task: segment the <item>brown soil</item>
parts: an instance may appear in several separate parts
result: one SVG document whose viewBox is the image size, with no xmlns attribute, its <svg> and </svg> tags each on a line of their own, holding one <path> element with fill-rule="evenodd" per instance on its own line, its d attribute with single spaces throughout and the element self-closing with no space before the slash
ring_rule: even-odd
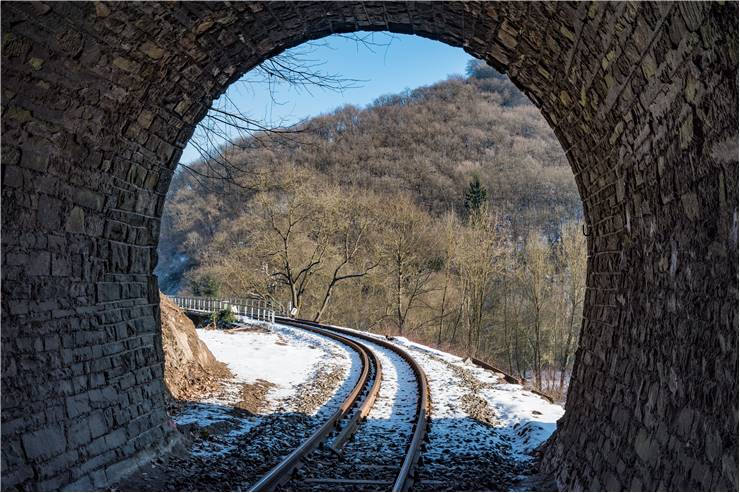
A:
<svg viewBox="0 0 740 493">
<path fill-rule="evenodd" d="M 178 306 L 162 293 L 160 293 L 160 301 L 162 328 L 163 349 L 165 358 L 165 383 L 172 397 L 177 400 L 195 400 L 222 391 L 222 381 L 233 376 L 226 365 L 216 360 L 205 344 L 197 336 L 194 325 Z"/>
<path fill-rule="evenodd" d="M 258 379 L 255 383 L 247 384 L 243 384 L 240 391 L 240 401 L 233 406 L 246 411 L 252 414 L 258 414 L 266 407 L 265 405 L 267 401 L 266 395 L 272 387 L 276 385 L 266 380 Z"/>
</svg>

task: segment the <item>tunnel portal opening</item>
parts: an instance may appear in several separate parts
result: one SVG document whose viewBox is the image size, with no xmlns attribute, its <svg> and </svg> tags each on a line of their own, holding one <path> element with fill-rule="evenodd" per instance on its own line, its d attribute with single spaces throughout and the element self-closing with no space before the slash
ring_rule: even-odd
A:
<svg viewBox="0 0 740 493">
<path fill-rule="evenodd" d="M 293 46 L 334 33 L 379 30 L 420 35 L 460 47 L 506 74 L 541 110 L 566 151 L 582 197 L 589 238 L 588 285 L 581 342 L 565 415 L 543 461 L 566 489 L 737 489 L 737 101 L 737 4 L 710 3 L 435 3 L 431 4 L 368 2 L 114 4 L 98 3 L 4 3 L 2 7 L 3 55 L 3 220 L 2 381 L 3 489 L 101 488 L 169 441 L 164 407 L 157 281 L 153 275 L 161 214 L 172 173 L 194 128 L 227 86 L 263 60 Z"/>
</svg>

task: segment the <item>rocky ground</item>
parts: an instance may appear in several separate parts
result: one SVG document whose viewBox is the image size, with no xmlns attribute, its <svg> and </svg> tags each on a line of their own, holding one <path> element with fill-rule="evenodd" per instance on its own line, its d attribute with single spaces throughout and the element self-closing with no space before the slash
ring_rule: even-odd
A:
<svg viewBox="0 0 740 493">
<path fill-rule="evenodd" d="M 326 367 L 319 367 L 314 370 L 308 380 L 298 386 L 296 394 L 291 400 L 290 406 L 299 412 L 303 413 L 312 414 L 329 400 L 344 379 L 344 368 L 329 363 Z"/>
<path fill-rule="evenodd" d="M 286 328 L 269 328 L 265 325 L 242 324 L 239 328 L 228 331 L 220 330 L 193 329 L 193 334 L 210 346 L 209 357 L 222 359 L 229 363 L 225 373 L 218 364 L 212 366 L 218 373 L 217 384 L 179 390 L 181 395 L 193 396 L 188 400 L 177 400 L 173 406 L 173 418 L 184 438 L 182 446 L 115 485 L 112 489 L 122 491 L 204 491 L 245 490 L 311 434 L 323 421 L 353 385 L 359 361 L 350 351 L 325 338 Z M 173 311 L 169 315 L 174 321 L 178 318 Z M 189 329 L 192 324 L 179 320 Z M 182 382 L 184 377 L 172 381 Z"/>
<path fill-rule="evenodd" d="M 546 479 L 535 476 L 536 466 L 535 448 L 548 436 L 545 423 L 551 423 L 554 431 L 554 421 L 562 415 L 562 408 L 555 406 L 517 385 L 505 383 L 502 375 L 479 367 L 461 358 L 417 344 L 398 337 L 393 341 L 402 346 L 422 365 L 429 379 L 432 397 L 432 424 L 420 471 L 421 481 L 414 485 L 415 491 L 474 491 L 549 490 L 554 487 Z"/>
<path fill-rule="evenodd" d="M 182 449 L 159 459 L 135 474 L 114 486 L 113 491 L 244 491 L 281 459 L 308 437 L 309 433 L 319 422 L 315 417 L 298 414 L 273 415 L 265 417 L 245 433 L 238 433 L 240 424 L 249 416 L 240 415 L 240 411 L 233 411 L 234 420 L 222 419 L 208 427 L 198 424 L 192 427 L 184 426 L 178 428 L 187 435 L 187 443 Z"/>
<path fill-rule="evenodd" d="M 359 358 L 351 350 L 330 339 L 280 325 L 271 326 L 246 323 L 234 330 L 193 330 L 184 336 L 176 332 L 164 337 L 178 346 L 166 350 L 181 364 L 197 371 L 173 373 L 168 378 L 181 398 L 173 408 L 173 418 L 184 437 L 183 446 L 114 486 L 119 490 L 166 491 L 189 490 L 245 490 L 311 434 L 346 396 L 359 375 Z M 429 379 L 432 401 L 431 427 L 414 489 L 419 491 L 520 490 L 547 490 L 554 486 L 534 474 L 534 451 L 552 432 L 562 410 L 519 386 L 505 383 L 498 375 L 451 355 L 401 339 L 395 340 L 424 367 Z M 391 352 L 372 345 L 382 362 L 384 377 L 381 394 L 368 419 L 341 452 L 341 457 L 327 450 L 314 452 L 299 472 L 299 480 L 286 485 L 286 489 L 347 491 L 354 490 L 388 490 L 389 484 L 352 485 L 309 483 L 306 479 L 350 477 L 371 480 L 393 480 L 409 437 L 415 408 L 415 379 L 407 364 Z M 163 313 L 163 319 L 187 325 L 174 310 Z M 214 374 L 197 376 L 211 368 Z"/>
</svg>

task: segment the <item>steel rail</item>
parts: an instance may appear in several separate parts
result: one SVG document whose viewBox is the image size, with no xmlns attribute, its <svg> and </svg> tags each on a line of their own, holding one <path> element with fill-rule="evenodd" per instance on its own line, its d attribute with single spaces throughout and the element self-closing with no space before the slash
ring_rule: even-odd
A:
<svg viewBox="0 0 740 493">
<path fill-rule="evenodd" d="M 362 372 L 351 392 L 335 412 L 304 442 L 276 465 L 258 481 L 250 487 L 249 491 L 273 491 L 290 477 L 300 464 L 302 459 L 322 444 L 324 439 L 340 426 L 341 422 L 347 415 L 360 397 L 370 378 L 371 364 L 375 365 L 375 380 L 358 411 L 351 416 L 348 426 L 356 427 L 356 422 L 367 414 L 377 394 L 382 376 L 382 371 L 378 360 L 371 350 L 363 345 L 333 332 L 297 321 L 285 319 L 281 323 L 303 329 L 334 339 L 350 347 L 360 355 L 362 366 Z M 372 401 L 367 405 L 368 400 Z"/>
<path fill-rule="evenodd" d="M 325 325 L 310 321 L 280 317 L 276 317 L 276 321 L 283 323 L 299 322 L 304 325 L 319 327 L 323 330 L 327 330 L 347 336 L 360 338 L 384 347 L 396 353 L 408 363 L 416 377 L 418 384 L 419 398 L 417 402 L 417 418 L 414 425 L 414 432 L 399 473 L 392 487 L 392 491 L 408 491 L 417 478 L 416 467 L 419 461 L 425 436 L 429 425 L 429 418 L 431 404 L 428 380 L 422 368 L 409 353 L 388 341 L 358 332 L 337 327 Z"/>
<path fill-rule="evenodd" d="M 359 421 L 369 413 L 379 389 L 382 378 L 382 369 L 379 361 L 372 350 L 344 336 L 360 338 L 382 346 L 396 353 L 409 364 L 418 382 L 417 417 L 413 427 L 413 435 L 391 491 L 408 491 L 418 477 L 416 467 L 420 461 L 425 436 L 429 426 L 430 402 L 428 380 L 422 368 L 406 351 L 387 341 L 358 332 L 333 326 L 323 325 L 316 322 L 273 315 L 273 321 L 311 331 L 337 340 L 347 345 L 360 354 L 362 362 L 362 373 L 349 396 L 324 424 L 304 442 L 251 487 L 249 491 L 271 491 L 287 480 L 298 467 L 302 459 L 315 450 L 332 431 L 339 428 L 342 421 L 357 402 L 370 377 L 370 360 L 376 369 L 374 382 L 359 409 L 350 418 L 346 429 L 339 433 L 332 447 L 340 447 L 356 428 Z"/>
<path fill-rule="evenodd" d="M 382 366 L 380 361 L 375 352 L 367 348 L 368 354 L 375 372 L 373 384 L 369 390 L 363 402 L 342 429 L 332 443 L 331 447 L 335 452 L 339 452 L 343 446 L 356 430 L 359 425 L 359 422 L 367 416 L 372 408 L 379 393 L 382 380 Z"/>
</svg>

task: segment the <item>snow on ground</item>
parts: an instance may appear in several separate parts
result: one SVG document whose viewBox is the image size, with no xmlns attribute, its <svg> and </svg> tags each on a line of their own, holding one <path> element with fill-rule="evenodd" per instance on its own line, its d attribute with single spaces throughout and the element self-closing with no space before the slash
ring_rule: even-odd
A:
<svg viewBox="0 0 740 493">
<path fill-rule="evenodd" d="M 366 345 L 378 356 L 382 369 L 382 385 L 372 409 L 368 415 L 368 420 L 385 420 L 393 422 L 406 421 L 415 416 L 416 406 L 416 378 L 411 368 L 397 353 L 371 342 L 353 337 L 353 339 Z"/>
<path fill-rule="evenodd" d="M 465 362 L 462 358 L 396 336 L 393 342 L 408 351 L 424 368 L 430 382 L 432 407 L 432 423 L 427 450 L 424 455 L 425 467 L 430 473 L 438 471 L 442 477 L 454 477 L 459 471 L 449 466 L 451 462 L 480 462 L 482 472 L 490 467 L 492 454 L 502 460 L 523 464 L 531 459 L 531 452 L 553 433 L 564 410 L 518 385 L 507 384 L 493 372 Z M 176 419 L 179 426 L 195 423 L 200 426 L 224 428 L 216 440 L 209 440 L 206 448 L 194 446 L 194 455 L 222 455 L 232 450 L 235 440 L 252 431 L 264 420 L 264 415 L 246 416 L 233 414 L 233 405 L 238 401 L 241 385 L 264 380 L 274 384 L 267 393 L 268 404 L 263 413 L 295 412 L 297 403 L 306 398 L 305 387 L 315 381 L 320 369 L 333 366 L 341 369 L 341 377 L 332 392 L 314 413 L 316 420 L 334 411 L 352 388 L 361 371 L 359 357 L 354 351 L 331 339 L 285 325 L 271 324 L 268 330 L 233 332 L 197 329 L 197 333 L 217 359 L 227 364 L 235 376 L 223 394 L 186 407 Z M 353 441 L 348 444 L 346 452 L 374 449 L 402 453 L 405 442 L 402 437 L 410 437 L 416 406 L 416 390 L 407 388 L 417 383 L 410 368 L 400 356 L 380 346 L 363 340 L 379 356 L 383 370 L 383 384 L 373 409 Z M 485 408 L 492 419 L 470 416 L 470 403 Z M 387 435 L 387 445 L 378 445 L 377 435 Z M 385 337 L 345 328 L 350 331 L 380 339 Z M 520 474 L 512 469 L 508 476 Z"/>
<path fill-rule="evenodd" d="M 203 340 L 216 359 L 226 364 L 235 377 L 224 383 L 224 392 L 185 406 L 174 418 L 178 426 L 194 425 L 216 431 L 209 434 L 209 440 L 195 442 L 191 453 L 196 456 L 221 456 L 233 450 L 234 442 L 240 437 L 247 434 L 264 421 L 264 415 L 275 412 L 295 412 L 303 396 L 296 393 L 313 382 L 316 372 L 326 367 L 328 362 L 341 370 L 339 381 L 324 404 L 317 406 L 313 413 L 318 418 L 333 411 L 350 391 L 359 376 L 360 368 L 359 356 L 352 350 L 329 338 L 279 324 L 270 324 L 266 330 L 234 331 L 196 329 L 198 337 Z M 243 384 L 252 384 L 259 381 L 266 381 L 274 385 L 267 391 L 265 407 L 261 415 L 249 415 L 235 411 L 234 406 L 240 399 L 240 392 Z M 257 323 L 243 316 L 241 321 L 245 324 Z"/>
<path fill-rule="evenodd" d="M 478 392 L 494 411 L 498 423 L 496 427 L 497 434 L 491 437 L 491 444 L 498 443 L 503 439 L 511 446 L 511 452 L 514 457 L 520 459 L 529 458 L 529 453 L 547 439 L 555 430 L 557 420 L 564 414 L 564 409 L 525 389 L 520 385 L 506 383 L 498 378 L 495 373 L 471 363 L 467 363 L 460 357 L 410 341 L 402 337 L 395 337 L 394 342 L 410 351 L 412 355 L 422 364 L 430 380 L 434 405 L 433 418 L 437 420 L 448 418 L 459 419 L 462 412 L 458 404 L 464 389 L 452 383 L 458 380 L 451 366 L 468 372 L 483 385 Z M 463 444 L 466 448 L 470 444 Z"/>
<path fill-rule="evenodd" d="M 290 327 L 278 324 L 272 324 L 270 332 L 229 332 L 218 330 L 197 329 L 197 334 L 206 344 L 217 360 L 225 362 L 240 383 L 253 383 L 259 380 L 269 381 L 276 386 L 269 392 L 268 397 L 272 403 L 292 397 L 298 386 L 311 378 L 312 370 L 328 360 L 348 370 L 352 365 L 353 351 L 328 338 Z M 350 376 L 345 372 L 345 378 Z"/>
<path fill-rule="evenodd" d="M 530 453 L 548 438 L 556 430 L 556 422 L 564 413 L 564 408 L 550 402 L 517 384 L 509 384 L 500 380 L 492 371 L 479 367 L 472 363 L 465 363 L 464 359 L 443 351 L 411 341 L 403 337 L 394 337 L 392 342 L 408 350 L 422 365 L 430 381 L 433 409 L 432 418 L 445 429 L 450 426 L 460 426 L 454 422 L 465 416 L 460 406 L 460 401 L 465 392 L 449 365 L 464 369 L 469 372 L 484 385 L 480 393 L 494 411 L 500 424 L 497 428 L 497 436 L 491 437 L 489 445 L 500 442 L 502 438 L 511 445 L 511 452 L 517 459 L 528 459 Z M 457 447 L 467 450 L 474 446 L 469 442 L 452 439 L 444 449 L 449 449 Z M 335 327 L 375 338 L 383 338 L 384 336 L 341 326 Z M 450 438 L 449 433 L 440 433 L 440 439 L 445 440 Z"/>
<path fill-rule="evenodd" d="M 326 449 L 314 451 L 303 463 L 294 482 L 285 485 L 285 491 L 303 491 L 307 485 L 301 483 L 301 478 L 336 478 L 385 481 L 390 485 L 395 479 L 413 433 L 413 425 L 416 419 L 417 401 L 417 381 L 412 369 L 404 359 L 392 350 L 353 336 L 348 337 L 368 347 L 378 358 L 382 372 L 380 390 L 366 419 L 362 421 L 352 437 L 343 447 L 339 456 L 334 452 Z M 365 490 L 359 485 L 353 485 L 360 490 Z M 354 488 L 347 485 L 348 491 Z"/>
<path fill-rule="evenodd" d="M 191 424 L 196 424 L 200 427 L 205 428 L 217 427 L 225 431 L 220 434 L 214 432 L 208 441 L 196 441 L 193 445 L 191 451 L 194 456 L 205 457 L 220 456 L 233 450 L 235 439 L 247 434 L 260 424 L 262 420 L 257 416 L 246 416 L 234 414 L 232 407 L 211 403 L 203 403 L 186 406 L 181 413 L 174 417 L 178 426 L 185 426 Z"/>
<path fill-rule="evenodd" d="M 388 437 L 382 447 L 375 450 L 392 449 L 402 454 L 406 439 L 411 436 L 417 405 L 417 382 L 412 369 L 398 354 L 386 348 L 363 339 L 349 336 L 350 338 L 367 346 L 375 353 L 380 361 L 382 372 L 382 382 L 377 398 L 360 431 L 355 437 L 355 443 L 361 445 L 366 442 L 378 442 L 378 435 Z"/>
</svg>

